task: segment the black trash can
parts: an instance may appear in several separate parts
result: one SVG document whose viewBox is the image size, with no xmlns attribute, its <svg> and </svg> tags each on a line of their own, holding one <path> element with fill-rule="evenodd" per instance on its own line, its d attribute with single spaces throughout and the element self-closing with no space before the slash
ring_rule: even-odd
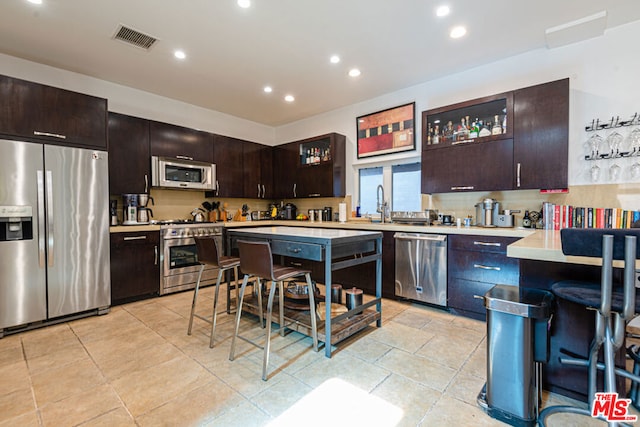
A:
<svg viewBox="0 0 640 427">
<path fill-rule="evenodd" d="M 553 294 L 547 291 L 504 285 L 496 285 L 484 295 L 484 303 L 487 310 L 487 382 L 478 397 L 478 403 L 490 416 L 513 426 L 536 426 L 541 390 L 541 363 L 547 362 L 549 357 L 549 341 L 548 326 L 552 308 Z"/>
</svg>

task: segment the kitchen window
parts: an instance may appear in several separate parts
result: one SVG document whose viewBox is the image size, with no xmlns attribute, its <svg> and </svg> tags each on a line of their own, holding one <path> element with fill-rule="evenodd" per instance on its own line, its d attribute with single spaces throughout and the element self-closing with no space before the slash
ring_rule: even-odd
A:
<svg viewBox="0 0 640 427">
<path fill-rule="evenodd" d="M 383 185 L 386 200 L 390 202 L 392 211 L 421 211 L 421 190 L 420 162 L 408 163 L 359 169 L 359 201 L 360 211 L 362 216 L 367 214 L 378 215 L 376 211 L 377 203 L 377 185 Z"/>
</svg>

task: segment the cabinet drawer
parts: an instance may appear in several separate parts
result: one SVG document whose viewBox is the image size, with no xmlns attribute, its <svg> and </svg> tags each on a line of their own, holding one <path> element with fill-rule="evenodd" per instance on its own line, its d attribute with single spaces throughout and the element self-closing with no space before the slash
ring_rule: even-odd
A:
<svg viewBox="0 0 640 427">
<path fill-rule="evenodd" d="M 159 232 L 142 232 L 120 233 L 112 233 L 110 237 L 110 241 L 112 246 L 118 246 L 149 245 L 155 245 L 159 244 Z"/>
<path fill-rule="evenodd" d="M 470 251 L 450 251 L 448 259 L 448 271 L 449 277 L 453 277 L 496 284 L 500 283 L 503 284 L 518 285 L 519 281 L 519 260 L 514 258 L 509 258 L 501 254 L 476 252 Z"/>
<path fill-rule="evenodd" d="M 456 250 L 461 250 L 498 253 L 502 254 L 506 254 L 506 249 L 508 245 L 520 239 L 519 238 L 505 237 L 481 236 L 471 236 L 449 235 L 449 249 Z"/>
<path fill-rule="evenodd" d="M 271 249 L 274 254 L 283 255 L 296 258 L 303 258 L 308 260 L 319 261 L 323 260 L 322 246 L 316 244 L 292 242 L 287 241 L 273 240 L 271 243 Z"/>
<path fill-rule="evenodd" d="M 495 285 L 492 283 L 481 282 L 456 278 L 449 278 L 447 293 L 448 306 L 452 308 L 482 314 L 486 313 L 486 309 L 484 306 L 484 300 L 480 298 L 475 298 L 475 296 L 482 296 Z"/>
</svg>

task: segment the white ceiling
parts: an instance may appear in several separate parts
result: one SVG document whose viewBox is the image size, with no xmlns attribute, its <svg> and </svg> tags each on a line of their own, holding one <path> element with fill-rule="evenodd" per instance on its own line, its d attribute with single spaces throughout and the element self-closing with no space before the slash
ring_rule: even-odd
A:
<svg viewBox="0 0 640 427">
<path fill-rule="evenodd" d="M 0 52 L 150 92 L 272 126 L 284 124 L 533 49 L 545 48 L 545 30 L 601 12 L 607 11 L 606 29 L 640 19 L 640 1 L 636 0 L 335 0 L 252 0 L 252 8 L 240 9 L 234 0 L 45 0 L 38 6 L 23 0 L 1 0 L 0 5 Z M 120 23 L 158 38 L 158 42 L 148 52 L 112 39 Z M 460 23 L 468 28 L 467 36 L 457 40 L 449 39 L 449 30 Z M 443 3 L 451 6 L 451 15 L 437 19 L 434 9 Z M 186 61 L 179 62 L 171 55 L 178 47 L 187 53 Z M 346 75 L 351 66 L 360 68 L 363 74 L 354 80 Z M 331 54 L 339 54 L 343 60 L 337 65 L 328 63 Z M 294 94 L 296 101 L 290 104 L 282 101 L 286 93 Z M 267 84 L 273 86 L 273 93 L 265 94 L 261 89 Z"/>
</svg>

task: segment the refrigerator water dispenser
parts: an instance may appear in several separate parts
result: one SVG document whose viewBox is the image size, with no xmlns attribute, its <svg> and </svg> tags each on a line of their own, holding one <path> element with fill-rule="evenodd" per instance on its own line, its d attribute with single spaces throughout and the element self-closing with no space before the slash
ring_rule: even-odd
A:
<svg viewBox="0 0 640 427">
<path fill-rule="evenodd" d="M 33 239 L 33 227 L 32 206 L 0 206 L 0 241 L 10 241 L 29 240 Z"/>
</svg>

